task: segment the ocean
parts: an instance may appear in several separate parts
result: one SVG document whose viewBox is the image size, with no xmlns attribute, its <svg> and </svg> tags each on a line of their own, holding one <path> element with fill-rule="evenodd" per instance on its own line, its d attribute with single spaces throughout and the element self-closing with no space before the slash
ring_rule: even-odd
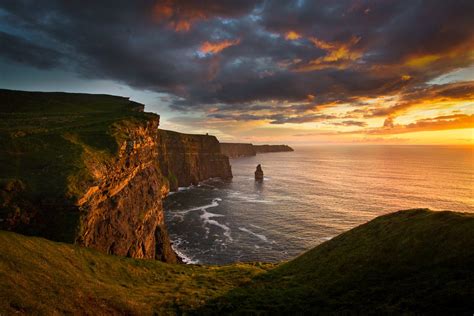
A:
<svg viewBox="0 0 474 316">
<path fill-rule="evenodd" d="M 255 261 L 278 262 L 291 259 L 325 241 L 354 227 L 386 213 L 413 208 L 429 208 L 433 210 L 448 210 L 464 212 L 474 212 L 474 147 L 434 146 L 331 146 L 297 147 L 291 152 L 258 154 L 254 157 L 231 159 L 234 178 L 230 181 L 211 179 L 193 187 L 183 188 L 164 199 L 166 222 L 175 250 L 187 263 L 218 264 Z M 254 181 L 254 172 L 257 164 L 261 164 L 266 178 L 261 184 Z"/>
</svg>

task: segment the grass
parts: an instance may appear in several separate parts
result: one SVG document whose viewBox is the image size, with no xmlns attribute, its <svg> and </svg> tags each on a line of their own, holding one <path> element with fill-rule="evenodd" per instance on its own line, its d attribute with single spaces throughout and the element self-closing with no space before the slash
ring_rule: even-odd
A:
<svg viewBox="0 0 474 316">
<path fill-rule="evenodd" d="M 0 174 L 5 178 L 14 178 L 23 181 L 31 193 L 36 195 L 61 196 L 67 194 L 73 198 L 84 194 L 81 190 L 86 187 L 85 183 L 78 183 L 70 180 L 81 179 L 87 183 L 87 174 L 83 172 L 85 168 L 82 154 L 87 153 L 94 156 L 99 161 L 105 161 L 116 153 L 121 142 L 127 138 L 125 130 L 132 125 L 142 124 L 151 117 L 157 117 L 156 115 L 137 111 L 141 105 L 122 97 L 84 94 L 27 92 L 4 90 L 0 90 L 0 114 L 3 118 L 0 122 Z"/>
<path fill-rule="evenodd" d="M 207 304 L 200 312 L 235 313 L 252 313 L 265 311 L 270 314 L 280 313 L 347 314 L 399 314 L 403 313 L 420 314 L 432 313 L 439 314 L 471 314 L 474 310 L 474 214 L 446 212 L 434 212 L 427 210 L 409 210 L 382 216 L 347 232 L 327 242 L 257 278 L 246 286 L 235 289 L 224 296 Z"/>
<path fill-rule="evenodd" d="M 123 314 L 175 314 L 199 307 L 212 298 L 222 295 L 227 291 L 243 284 L 272 267 L 270 264 L 240 264 L 218 267 L 208 267 L 166 264 L 153 260 L 138 260 L 122 257 L 105 255 L 96 251 L 67 244 L 58 243 L 35 237 L 26 237 L 15 233 L 0 231 L 0 313 L 12 314 L 18 312 L 28 314 L 42 314 L 46 315 L 72 313 L 97 315 L 118 313 Z"/>
<path fill-rule="evenodd" d="M 382 216 L 322 244 L 293 260 L 276 266 L 262 263 L 219 266 L 172 265 L 150 260 L 137 260 L 106 255 L 87 249 L 7 232 L 0 233 L 0 313 L 49 314 L 79 313 L 84 314 L 213 314 L 300 314 L 304 313 L 337 314 L 355 313 L 364 314 L 397 314 L 401 313 L 422 314 L 471 314 L 474 309 L 474 215 L 450 212 L 434 212 L 426 210 L 410 210 Z"/>
<path fill-rule="evenodd" d="M 128 130 L 135 126 L 143 125 L 150 119 L 159 119 L 158 115 L 140 112 L 143 106 L 122 97 L 84 94 L 27 92 L 6 90 L 0 90 L 0 167 L 0 218 L 7 218 L 13 213 L 17 214 L 16 220 L 21 223 L 26 223 L 39 212 L 54 212 L 54 216 L 45 215 L 41 217 L 54 217 L 58 221 L 54 227 L 78 227 L 65 224 L 78 221 L 78 213 L 71 212 L 71 207 L 85 192 L 94 183 L 88 163 L 99 164 L 106 164 L 110 162 L 123 142 L 128 139 Z M 74 232 L 60 229 L 54 231 L 37 223 L 33 226 L 31 223 L 15 229 L 24 233 L 44 236 L 55 240 L 70 241 L 74 238 Z M 13 192 L 7 188 L 18 182 L 22 184 Z"/>
</svg>

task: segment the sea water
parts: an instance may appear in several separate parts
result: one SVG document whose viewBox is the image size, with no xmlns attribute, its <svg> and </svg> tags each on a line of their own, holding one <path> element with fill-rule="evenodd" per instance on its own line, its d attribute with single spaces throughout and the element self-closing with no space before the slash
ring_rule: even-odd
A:
<svg viewBox="0 0 474 316">
<path fill-rule="evenodd" d="M 360 146 L 323 146 L 295 148 L 294 152 L 260 154 L 254 157 L 231 159 L 233 179 L 229 181 L 211 179 L 193 187 L 183 188 L 165 199 L 166 223 L 175 249 L 187 263 L 220 264 L 244 261 L 256 261 L 277 262 L 290 259 L 339 234 L 383 214 L 409 208 L 429 208 L 433 210 L 449 210 L 463 212 L 474 212 L 474 147 L 432 146 Z M 264 182 L 254 182 L 254 172 L 258 163 L 262 165 L 265 176 Z"/>
</svg>

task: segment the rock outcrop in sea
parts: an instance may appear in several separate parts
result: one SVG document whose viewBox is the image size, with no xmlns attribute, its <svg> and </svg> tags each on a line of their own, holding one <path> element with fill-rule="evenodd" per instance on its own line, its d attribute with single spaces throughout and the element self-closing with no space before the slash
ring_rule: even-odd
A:
<svg viewBox="0 0 474 316">
<path fill-rule="evenodd" d="M 157 259 L 168 262 L 178 262 L 177 257 L 172 249 L 165 225 L 162 201 L 169 191 L 213 177 L 228 178 L 232 176 L 228 158 L 220 153 L 219 143 L 214 136 L 184 134 L 168 131 L 158 130 L 159 115 L 143 112 L 144 106 L 127 98 L 103 95 L 27 92 L 0 90 L 1 113 L 0 136 L 0 229 L 13 231 L 93 248 L 105 253 L 140 258 Z"/>
<path fill-rule="evenodd" d="M 264 177 L 264 175 L 263 171 L 261 167 L 261 164 L 258 164 L 256 168 L 255 175 L 255 180 L 258 181 L 263 181 Z"/>
</svg>

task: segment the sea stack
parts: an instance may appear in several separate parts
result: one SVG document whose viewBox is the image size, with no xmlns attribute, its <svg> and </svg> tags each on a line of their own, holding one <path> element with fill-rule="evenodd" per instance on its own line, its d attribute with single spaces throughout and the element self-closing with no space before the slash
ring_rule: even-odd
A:
<svg viewBox="0 0 474 316">
<path fill-rule="evenodd" d="M 256 166 L 255 176 L 255 180 L 258 181 L 263 181 L 264 176 L 263 171 L 260 164 L 258 164 L 257 168 Z"/>
</svg>

